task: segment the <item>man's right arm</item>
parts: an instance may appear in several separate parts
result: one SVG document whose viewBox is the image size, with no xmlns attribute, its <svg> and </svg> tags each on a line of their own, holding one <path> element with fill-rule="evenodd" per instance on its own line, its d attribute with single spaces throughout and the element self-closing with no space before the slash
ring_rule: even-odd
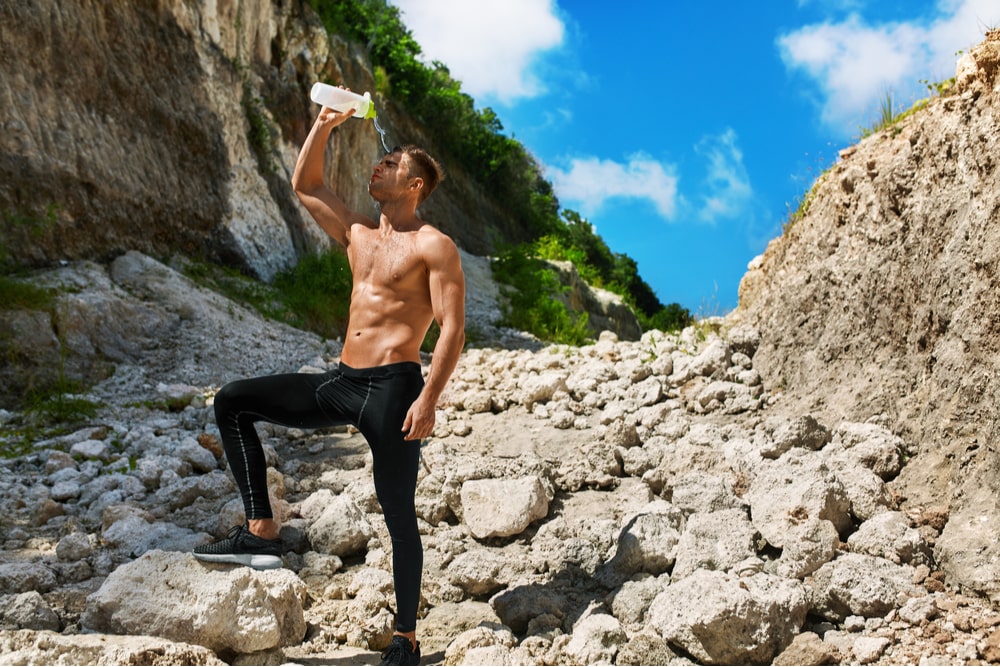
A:
<svg viewBox="0 0 1000 667">
<path fill-rule="evenodd" d="M 324 154 L 331 131 L 351 116 L 354 112 L 343 113 L 324 107 L 319 114 L 299 154 L 291 182 L 294 192 L 322 229 L 345 248 L 349 242 L 350 227 L 362 216 L 348 209 L 345 203 L 327 186 L 323 177 Z"/>
</svg>

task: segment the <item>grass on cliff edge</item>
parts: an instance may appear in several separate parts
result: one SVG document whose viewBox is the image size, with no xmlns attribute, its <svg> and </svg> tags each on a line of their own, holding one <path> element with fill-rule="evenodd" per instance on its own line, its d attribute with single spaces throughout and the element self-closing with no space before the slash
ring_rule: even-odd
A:
<svg viewBox="0 0 1000 667">
<path fill-rule="evenodd" d="M 272 284 L 263 283 L 235 269 L 207 262 L 184 260 L 179 268 L 189 278 L 199 285 L 220 293 L 233 301 L 251 308 L 267 318 L 332 339 L 343 336 L 346 328 L 351 292 L 351 277 L 347 257 L 341 252 L 333 250 L 303 256 L 295 266 L 277 275 Z"/>
</svg>

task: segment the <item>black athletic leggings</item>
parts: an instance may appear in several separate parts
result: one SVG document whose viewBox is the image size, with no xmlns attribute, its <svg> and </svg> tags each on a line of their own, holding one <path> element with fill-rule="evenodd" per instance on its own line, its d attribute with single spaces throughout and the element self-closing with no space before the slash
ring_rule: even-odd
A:
<svg viewBox="0 0 1000 667">
<path fill-rule="evenodd" d="M 397 607 L 396 629 L 401 632 L 415 631 L 423 557 L 414 504 L 419 458 L 419 441 L 404 441 L 401 429 L 407 412 L 424 385 L 420 364 L 413 362 L 402 362 L 373 368 L 354 369 L 341 363 L 337 369 L 321 374 L 281 374 L 237 381 L 226 384 L 215 397 L 215 413 L 229 465 L 241 492 L 247 519 L 273 518 L 267 494 L 265 456 L 254 425 L 257 420 L 306 429 L 348 424 L 356 426 L 366 438 L 372 452 L 374 485 L 392 541 L 393 572 Z"/>
</svg>

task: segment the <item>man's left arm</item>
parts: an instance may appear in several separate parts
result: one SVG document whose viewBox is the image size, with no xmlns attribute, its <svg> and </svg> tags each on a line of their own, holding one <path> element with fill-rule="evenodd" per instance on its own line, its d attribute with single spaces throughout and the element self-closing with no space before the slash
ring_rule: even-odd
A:
<svg viewBox="0 0 1000 667">
<path fill-rule="evenodd" d="M 433 432 L 437 402 L 457 364 L 465 342 L 465 282 L 459 254 L 454 242 L 446 236 L 442 235 L 434 240 L 432 249 L 428 254 L 429 285 L 432 310 L 440 329 L 440 333 L 432 354 L 431 368 L 423 390 L 406 415 L 402 428 L 406 440 L 419 440 L 429 436 Z"/>
</svg>

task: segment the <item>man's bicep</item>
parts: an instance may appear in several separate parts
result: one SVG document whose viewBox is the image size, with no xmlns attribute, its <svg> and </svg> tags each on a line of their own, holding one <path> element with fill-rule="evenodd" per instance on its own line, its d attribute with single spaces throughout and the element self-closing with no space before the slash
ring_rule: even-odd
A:
<svg viewBox="0 0 1000 667">
<path fill-rule="evenodd" d="M 438 251 L 435 262 L 431 263 L 430 278 L 431 295 L 435 319 L 441 324 L 449 323 L 460 326 L 464 325 L 465 304 L 465 281 L 460 258 L 457 249 L 451 241 L 447 240 Z"/>
</svg>

